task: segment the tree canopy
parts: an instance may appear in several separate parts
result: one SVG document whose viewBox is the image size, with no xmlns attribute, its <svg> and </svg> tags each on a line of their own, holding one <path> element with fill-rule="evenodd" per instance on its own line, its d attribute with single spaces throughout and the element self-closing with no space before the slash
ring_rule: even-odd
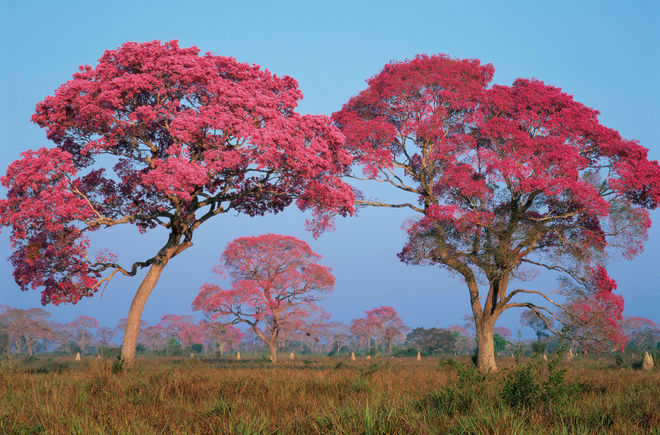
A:
<svg viewBox="0 0 660 435">
<path fill-rule="evenodd" d="M 410 264 L 436 264 L 447 268 L 465 279 L 477 328 L 482 368 L 493 369 L 492 331 L 495 320 L 508 307 L 527 307 L 542 317 L 562 320 L 553 312 L 563 305 L 549 291 L 521 288 L 509 289 L 510 280 L 525 280 L 530 271 L 544 269 L 564 276 L 573 283 L 556 290 L 570 298 L 583 298 L 606 309 L 613 321 L 620 319 L 623 304 L 604 268 L 607 255 L 615 248 L 630 258 L 641 251 L 650 223 L 648 209 L 656 209 L 660 195 L 660 166 L 647 158 L 648 150 L 634 140 L 627 140 L 598 121 L 598 112 L 581 104 L 560 89 L 537 80 L 517 79 L 511 86 L 489 85 L 495 69 L 476 60 L 453 59 L 444 55 L 420 55 L 411 60 L 390 63 L 368 81 L 368 87 L 349 100 L 332 118 L 342 131 L 357 162 L 362 165 L 364 175 L 355 177 L 382 182 L 409 196 L 409 201 L 390 198 L 362 199 L 361 204 L 388 207 L 406 207 L 422 215 L 408 226 L 409 240 L 398 256 Z"/>
<path fill-rule="evenodd" d="M 314 211 L 310 227 L 317 234 L 332 225 L 332 216 L 353 213 L 353 190 L 340 179 L 353 159 L 343 147 L 343 137 L 326 116 L 300 115 L 294 110 L 302 95 L 295 80 L 288 76 L 278 77 L 267 70 L 231 58 L 208 53 L 201 55 L 196 47 L 180 48 L 176 41 L 142 43 L 128 42 L 116 49 L 106 51 L 94 67 L 87 65 L 37 105 L 32 121 L 46 129 L 47 137 L 56 147 L 29 150 L 11 164 L 1 182 L 8 190 L 6 199 L 0 200 L 0 224 L 11 227 L 12 256 L 15 280 L 22 290 L 41 289 L 43 303 L 74 303 L 93 294 L 117 272 L 134 276 L 142 267 L 150 270 L 137 293 L 129 315 L 130 341 L 135 342 L 136 326 L 145 302 L 168 261 L 191 246 L 195 229 L 211 218 L 231 211 L 252 216 L 279 212 L 294 202 L 301 209 Z M 167 238 L 154 255 L 123 266 L 108 250 L 90 256 L 90 233 L 121 224 L 135 225 L 142 233 L 157 227 L 166 230 Z"/>
<path fill-rule="evenodd" d="M 274 234 L 267 234 L 259 236 L 238 238 L 228 244 L 221 256 L 223 266 L 215 268 L 216 273 L 227 273 L 231 280 L 231 289 L 223 289 L 212 283 L 205 284 L 193 302 L 193 309 L 203 311 L 212 319 L 222 319 L 233 324 L 244 323 L 263 341 L 270 346 L 272 360 L 276 362 L 276 347 L 279 334 L 284 331 L 300 330 L 322 311 L 316 303 L 328 292 L 333 290 L 335 279 L 329 268 L 318 263 L 320 256 L 312 251 L 308 244 L 294 237 Z"/>
</svg>

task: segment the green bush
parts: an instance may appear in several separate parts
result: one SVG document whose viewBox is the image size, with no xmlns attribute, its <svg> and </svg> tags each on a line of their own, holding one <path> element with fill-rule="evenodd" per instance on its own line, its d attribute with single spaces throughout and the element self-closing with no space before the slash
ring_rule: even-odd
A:
<svg viewBox="0 0 660 435">
<path fill-rule="evenodd" d="M 570 384 L 565 381 L 566 369 L 559 366 L 562 354 L 558 353 L 555 357 L 544 366 L 538 357 L 533 358 L 529 363 L 517 366 L 503 377 L 500 387 L 500 396 L 504 402 L 513 408 L 525 408 L 534 407 L 545 402 L 549 403 L 560 404 L 568 400 L 572 394 L 578 392 L 582 387 L 576 383 Z"/>
<path fill-rule="evenodd" d="M 34 369 L 30 372 L 37 373 L 61 373 L 69 369 L 68 364 L 62 362 L 56 361 L 55 362 L 52 357 L 47 359 L 46 363 L 41 366 Z"/>
<path fill-rule="evenodd" d="M 419 404 L 419 408 L 429 408 L 441 413 L 452 416 L 461 413 L 469 413 L 475 406 L 478 400 L 484 395 L 486 375 L 479 372 L 474 365 L 460 363 L 450 358 L 441 358 L 439 364 L 439 369 L 447 369 L 456 371 L 457 380 L 455 384 L 447 386 L 424 397 Z"/>
<path fill-rule="evenodd" d="M 393 356 L 398 357 L 416 357 L 418 351 L 416 349 L 410 348 L 401 348 L 393 352 Z"/>
<path fill-rule="evenodd" d="M 120 354 L 118 354 L 113 360 L 111 367 L 111 371 L 113 374 L 117 374 L 121 373 L 124 367 L 125 361 L 124 357 Z"/>
</svg>

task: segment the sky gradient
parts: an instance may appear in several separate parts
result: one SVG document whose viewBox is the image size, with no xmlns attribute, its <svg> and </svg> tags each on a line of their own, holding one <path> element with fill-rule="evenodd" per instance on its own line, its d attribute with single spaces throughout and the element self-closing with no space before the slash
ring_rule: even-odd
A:
<svg viewBox="0 0 660 435">
<path fill-rule="evenodd" d="M 299 107 L 301 113 L 330 114 L 365 87 L 365 80 L 378 72 L 390 59 L 402 60 L 420 53 L 445 53 L 453 57 L 476 58 L 495 67 L 494 83 L 510 85 L 516 77 L 537 78 L 574 96 L 577 101 L 601 111 L 600 122 L 650 149 L 650 159 L 660 159 L 660 90 L 657 79 L 660 68 L 660 35 L 656 22 L 660 8 L 657 2 L 558 1 L 554 2 L 457 2 L 439 1 L 322 2 L 232 2 L 214 1 L 68 2 L 0 2 L 0 29 L 4 59 L 0 63 L 0 124 L 4 137 L 0 160 L 1 172 L 25 150 L 49 145 L 44 132 L 29 120 L 37 103 L 58 88 L 83 64 L 94 65 L 103 52 L 127 41 L 179 40 L 182 47 L 191 46 L 261 66 L 277 74 L 297 78 L 305 97 Z M 401 224 L 411 214 L 402 210 L 364 209 L 354 218 L 337 220 L 337 229 L 315 241 L 303 228 L 305 216 L 293 208 L 280 215 L 254 218 L 224 215 L 201 227 L 194 237 L 195 246 L 170 262 L 145 308 L 143 320 L 155 324 L 164 313 L 191 314 L 190 304 L 204 282 L 215 279 L 211 271 L 227 243 L 236 237 L 266 233 L 290 234 L 306 240 L 338 277 L 335 289 L 323 304 L 334 320 L 346 322 L 381 304 L 394 307 L 409 327 L 458 324 L 469 311 L 467 291 L 461 281 L 439 268 L 404 266 L 395 256 L 405 242 Z M 632 261 L 614 261 L 609 269 L 626 301 L 625 315 L 660 319 L 660 212 L 655 211 L 645 252 Z M 57 321 L 69 321 L 80 314 L 96 317 L 103 325 L 114 326 L 126 313 L 140 278 L 117 277 L 102 295 L 71 305 L 46 307 Z M 108 246 L 125 264 L 151 255 L 164 240 L 163 233 L 138 234 L 135 230 L 113 229 L 94 239 L 97 248 Z M 0 235 L 0 304 L 23 308 L 39 306 L 40 292 L 21 292 L 12 280 L 7 230 Z M 520 311 L 508 310 L 497 324 L 517 331 Z M 553 288 L 555 282 L 542 276 L 534 283 L 543 289 Z M 379 195 L 370 186 L 364 192 Z"/>
</svg>

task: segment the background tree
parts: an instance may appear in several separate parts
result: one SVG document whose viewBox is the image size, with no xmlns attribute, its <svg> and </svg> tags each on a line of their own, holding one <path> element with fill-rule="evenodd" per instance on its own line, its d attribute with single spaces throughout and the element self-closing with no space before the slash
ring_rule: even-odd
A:
<svg viewBox="0 0 660 435">
<path fill-rule="evenodd" d="M 244 337 L 244 335 L 239 329 L 232 325 L 218 322 L 207 321 L 203 323 L 206 341 L 211 344 L 213 349 L 217 348 L 221 358 L 225 352 L 235 349 L 242 341 Z"/>
<path fill-rule="evenodd" d="M 127 42 L 117 49 L 106 51 L 95 67 L 85 66 L 36 107 L 32 120 L 45 129 L 55 148 L 25 151 L 8 169 L 2 183 L 8 189 L 7 198 L 0 201 L 0 224 L 11 227 L 12 256 L 15 280 L 21 289 L 42 288 L 42 304 L 75 302 L 94 293 L 117 273 L 133 276 L 143 269 L 148 269 L 131 303 L 121 353 L 130 365 L 134 359 L 141 315 L 147 300 L 168 261 L 192 246 L 193 233 L 210 218 L 231 211 L 252 216 L 281 211 L 295 200 L 300 209 L 314 209 L 312 227 L 316 234 L 331 225 L 332 214 L 352 214 L 353 194 L 351 188 L 340 180 L 352 158 L 343 148 L 342 136 L 325 116 L 300 115 L 294 110 L 302 95 L 292 77 L 278 77 L 263 69 L 230 58 L 207 54 L 200 56 L 197 47 L 180 48 L 175 40 L 164 44 L 157 41 L 142 43 Z M 122 267 L 115 256 L 105 251 L 95 257 L 88 254 L 89 233 L 122 224 L 133 225 L 143 232 L 159 227 L 167 236 L 153 256 Z"/>
<path fill-rule="evenodd" d="M 221 256 L 222 265 L 215 268 L 216 273 L 226 272 L 231 280 L 231 289 L 223 289 L 212 283 L 204 284 L 192 305 L 194 310 L 201 310 L 214 321 L 219 318 L 232 324 L 245 323 L 269 348 L 272 361 L 277 363 L 277 347 L 280 329 L 292 320 L 303 318 L 319 310 L 316 304 L 325 294 L 333 289 L 335 280 L 329 268 L 317 263 L 321 256 L 313 252 L 307 243 L 294 237 L 272 234 L 253 237 L 243 237 L 236 239 L 228 244 Z"/>
<path fill-rule="evenodd" d="M 511 330 L 510 329 L 506 327 L 501 326 L 499 327 L 495 327 L 494 329 L 494 333 L 498 334 L 503 338 L 508 341 L 510 341 L 511 340 L 513 335 Z"/>
<path fill-rule="evenodd" d="M 350 339 L 349 326 L 341 322 L 330 322 L 326 324 L 325 333 L 328 341 L 331 345 L 331 351 L 339 353 L 348 343 Z"/>
<path fill-rule="evenodd" d="M 191 323 L 187 323 L 182 326 L 179 335 L 179 340 L 184 348 L 191 348 L 195 344 L 203 345 L 204 337 L 204 329 L 202 325 L 198 324 Z"/>
<path fill-rule="evenodd" d="M 100 326 L 97 320 L 91 317 L 87 316 L 79 316 L 70 323 L 76 334 L 76 339 L 80 347 L 82 352 L 85 352 L 90 338 L 93 337 L 92 332 L 89 330 L 98 328 Z"/>
<path fill-rule="evenodd" d="M 459 334 L 446 329 L 432 328 L 425 328 L 419 327 L 412 330 L 406 337 L 406 344 L 411 347 L 417 350 L 424 355 L 431 355 L 443 353 L 453 353 L 457 352 L 456 344 Z"/>
<path fill-rule="evenodd" d="M 405 337 L 405 333 L 409 328 L 405 326 L 395 310 L 391 307 L 386 306 L 383 306 L 366 311 L 368 321 L 373 325 L 374 335 L 377 341 L 383 344 L 384 350 L 389 354 L 391 354 L 393 344 L 397 342 L 402 341 Z"/>
<path fill-rule="evenodd" d="M 67 353 L 71 352 L 72 345 L 77 347 L 75 341 L 75 331 L 73 327 L 68 323 L 54 323 L 53 328 L 55 335 L 54 343 L 58 347 L 60 351 Z"/>
<path fill-rule="evenodd" d="M 117 333 L 116 329 L 111 328 L 105 326 L 97 328 L 95 336 L 96 340 L 100 347 L 100 353 L 102 357 L 103 355 L 104 348 L 107 348 L 111 346 L 113 339 Z"/>
<path fill-rule="evenodd" d="M 12 307 L 0 304 L 0 355 L 9 352 L 9 335 L 3 322 L 2 314 L 6 311 Z"/>
<path fill-rule="evenodd" d="M 495 69 L 476 60 L 452 59 L 444 55 L 430 56 L 420 55 L 410 61 L 388 63 L 380 73 L 368 80 L 368 86 L 332 117 L 347 137 L 347 145 L 363 168 L 364 178 L 393 186 L 399 194 L 410 195 L 409 200 L 361 200 L 364 205 L 410 208 L 422 217 L 408 226 L 409 241 L 398 256 L 406 263 L 441 265 L 461 277 L 466 285 L 476 327 L 479 368 L 484 371 L 496 370 L 493 342 L 494 324 L 504 310 L 514 307 L 527 307 L 543 318 L 563 319 L 559 314 L 566 299 L 583 298 L 597 305 L 609 305 L 609 317 L 616 322 L 622 310 L 602 264 L 614 247 L 630 258 L 641 250 L 650 221 L 647 209 L 655 209 L 660 197 L 660 166 L 647 158 L 647 149 L 599 123 L 596 111 L 577 102 L 559 89 L 535 80 L 517 79 L 512 86 L 488 86 Z M 510 288 L 511 281 L 528 279 L 530 271 L 552 271 L 576 284 L 546 291 L 544 289 Z"/>
<path fill-rule="evenodd" d="M 375 326 L 371 320 L 367 318 L 358 318 L 352 320 L 350 326 L 350 332 L 357 341 L 357 348 L 359 352 L 364 348 L 368 353 L 371 349 L 371 342 L 375 335 Z"/>
<path fill-rule="evenodd" d="M 194 323 L 195 319 L 193 315 L 185 315 L 167 314 L 162 316 L 158 325 L 162 328 L 166 339 L 165 356 L 169 356 L 170 347 L 178 348 L 181 343 L 180 338 L 182 332 L 186 327 L 188 325 Z"/>
<path fill-rule="evenodd" d="M 534 311 L 526 310 L 521 315 L 520 322 L 523 327 L 530 327 L 534 332 L 536 337 L 535 352 L 545 352 L 546 345 L 542 344 L 542 339 L 547 338 L 550 333 L 548 326 L 552 328 L 555 323 L 553 318 L 546 318 L 544 319 L 538 316 Z"/>
<path fill-rule="evenodd" d="M 641 317 L 624 317 L 621 323 L 622 330 L 628 339 L 628 345 L 637 350 L 643 350 L 660 348 L 660 325 L 649 319 Z"/>
<path fill-rule="evenodd" d="M 509 343 L 507 339 L 506 339 L 498 333 L 496 332 L 493 336 L 494 353 L 497 355 L 501 354 L 506 348 L 507 344 Z"/>
<path fill-rule="evenodd" d="M 0 324 L 0 355 L 2 355 L 8 352 L 9 350 L 9 336 L 8 334 Z"/>
<path fill-rule="evenodd" d="M 167 338 L 165 330 L 162 326 L 158 325 L 148 326 L 144 328 L 140 335 L 140 342 L 144 345 L 147 350 L 153 351 L 162 350 L 166 348 L 167 342 Z"/>
<path fill-rule="evenodd" d="M 456 334 L 456 353 L 461 354 L 472 352 L 475 343 L 474 338 L 474 320 L 472 316 L 468 316 L 470 317 L 470 323 L 472 327 L 471 331 L 464 326 L 458 325 L 451 325 L 447 327 L 447 330 L 454 332 Z"/>
<path fill-rule="evenodd" d="M 287 318 L 280 322 L 280 330 L 278 333 L 280 348 L 284 350 L 287 341 L 298 342 L 300 347 L 300 352 L 302 352 L 306 344 L 309 348 L 310 352 L 314 352 L 320 345 L 325 332 L 326 326 L 329 316 L 324 310 L 316 305 L 312 307 L 300 307 L 300 309 L 291 311 Z"/>
<path fill-rule="evenodd" d="M 47 320 L 52 314 L 40 308 L 33 308 L 26 310 L 15 308 L 8 308 L 0 314 L 0 324 L 4 325 L 4 331 L 8 338 L 8 343 L 12 343 L 17 353 L 21 353 L 23 349 L 31 356 L 32 356 L 38 342 L 54 338 L 54 333 L 52 327 Z"/>
<path fill-rule="evenodd" d="M 548 337 L 549 333 L 548 326 L 545 324 L 548 323 L 550 327 L 554 326 L 554 319 L 547 319 L 545 320 L 540 317 L 533 311 L 527 310 L 522 313 L 520 317 L 520 322 L 523 327 L 528 327 L 533 330 L 535 334 L 538 342 L 541 338 Z"/>
</svg>

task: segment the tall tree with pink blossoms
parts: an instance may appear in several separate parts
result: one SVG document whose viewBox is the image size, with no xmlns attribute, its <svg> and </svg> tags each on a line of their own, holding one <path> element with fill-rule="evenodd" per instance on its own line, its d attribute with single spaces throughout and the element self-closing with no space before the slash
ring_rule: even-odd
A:
<svg viewBox="0 0 660 435">
<path fill-rule="evenodd" d="M 333 290 L 335 279 L 328 267 L 318 264 L 320 256 L 312 251 L 308 244 L 294 237 L 274 234 L 267 234 L 258 236 L 238 238 L 228 244 L 221 256 L 222 265 L 214 268 L 219 275 L 225 272 L 231 278 L 231 289 L 223 289 L 212 283 L 204 284 L 192 305 L 194 310 L 201 310 L 213 320 L 220 319 L 232 324 L 245 323 L 269 348 L 271 360 L 277 364 L 277 349 L 280 331 L 301 320 L 306 319 L 321 311 L 317 303 L 326 293 Z"/>
<path fill-rule="evenodd" d="M 481 371 L 496 370 L 493 342 L 494 324 L 505 309 L 524 306 L 543 318 L 557 320 L 566 300 L 581 299 L 605 308 L 613 325 L 621 315 L 623 302 L 610 283 L 604 265 L 609 255 L 617 251 L 630 258 L 641 251 L 650 223 L 648 209 L 655 209 L 660 199 L 660 166 L 647 158 L 648 150 L 634 140 L 627 140 L 598 121 L 598 112 L 581 104 L 560 89 L 536 80 L 518 79 L 510 86 L 489 86 L 495 69 L 476 60 L 453 59 L 444 55 L 420 55 L 411 60 L 390 63 L 368 81 L 368 87 L 350 100 L 332 118 L 346 135 L 347 145 L 365 174 L 354 176 L 392 187 L 392 198 L 362 199 L 361 204 L 385 207 L 406 207 L 420 216 L 408 226 L 409 240 L 398 257 L 406 263 L 440 265 L 464 279 L 475 323 L 478 343 L 478 365 Z M 517 287 L 515 281 L 523 281 L 542 270 L 555 273 L 574 283 L 553 289 Z"/>
<path fill-rule="evenodd" d="M 129 42 L 104 53 L 95 67 L 87 65 L 37 105 L 32 120 L 45 129 L 54 147 L 27 151 L 11 164 L 1 182 L 8 189 L 7 198 L 0 201 L 0 224 L 11 227 L 12 256 L 15 280 L 22 290 L 41 289 L 43 304 L 73 303 L 93 295 L 117 273 L 130 276 L 147 271 L 131 303 L 121 352 L 130 365 L 134 359 L 140 319 L 147 300 L 168 261 L 192 246 L 194 232 L 205 222 L 221 214 L 232 212 L 253 216 L 278 212 L 294 202 L 301 209 L 314 211 L 310 227 L 317 234 L 332 224 L 331 217 L 353 213 L 353 190 L 340 179 L 353 159 L 343 147 L 343 137 L 326 116 L 300 115 L 294 110 L 302 95 L 295 80 L 287 76 L 279 77 L 259 67 L 209 53 L 201 55 L 196 47 L 182 48 L 174 41 L 163 43 L 156 41 L 144 43 Z M 153 255 L 122 266 L 112 253 L 89 254 L 90 233 L 123 224 L 136 226 L 143 234 L 160 227 L 154 238 L 164 238 Z"/>
</svg>

